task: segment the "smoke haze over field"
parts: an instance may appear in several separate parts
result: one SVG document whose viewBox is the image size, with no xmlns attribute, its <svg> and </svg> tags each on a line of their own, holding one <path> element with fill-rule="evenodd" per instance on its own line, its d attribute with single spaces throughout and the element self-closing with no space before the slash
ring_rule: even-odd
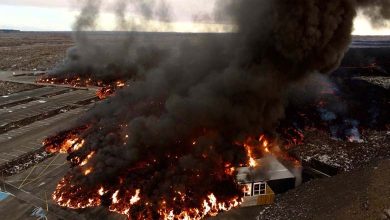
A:
<svg viewBox="0 0 390 220">
<path fill-rule="evenodd" d="M 237 25 L 237 33 L 225 39 L 206 37 L 196 43 L 184 40 L 177 43 L 178 49 L 171 51 L 162 50 L 156 45 L 139 44 L 133 37 L 126 38 L 118 45 L 101 47 L 97 42 L 90 41 L 85 33 L 79 31 L 92 27 L 99 8 L 98 2 L 89 0 L 75 25 L 77 46 L 69 52 L 69 61 L 56 73 L 67 73 L 73 71 L 79 75 L 92 73 L 95 79 L 120 78 L 131 78 L 135 76 L 138 80 L 88 112 L 77 125 L 88 125 L 88 129 L 81 134 L 85 141 L 85 147 L 71 154 L 70 158 L 77 156 L 84 157 L 91 152 L 97 153 L 87 164 L 94 169 L 89 175 L 85 176 L 81 167 L 73 167 L 68 175 L 73 184 L 82 187 L 81 193 L 101 186 L 114 187 L 123 190 L 141 189 L 142 201 L 157 205 L 164 197 L 168 207 L 177 207 L 176 202 L 168 200 L 179 190 L 191 196 L 191 201 L 179 205 L 192 208 L 201 202 L 212 191 L 217 198 L 227 198 L 240 193 L 233 176 L 222 173 L 227 163 L 236 167 L 247 159 L 243 148 L 234 144 L 266 132 L 271 134 L 284 114 L 286 92 L 292 84 L 313 73 L 327 73 L 337 68 L 349 45 L 357 8 L 372 6 L 366 1 L 342 0 L 329 1 L 319 0 L 300 0 L 296 1 L 282 0 L 236 0 L 219 7 L 225 16 Z M 164 20 L 169 18 L 169 7 L 165 4 L 144 4 L 140 1 L 134 1 L 136 7 L 142 8 L 145 16 Z M 382 18 L 387 18 L 388 1 L 374 1 L 376 7 L 384 11 Z M 125 24 L 122 11 L 118 10 L 118 20 L 121 25 Z M 65 188 L 63 192 L 72 191 Z M 151 207 L 155 210 L 161 207 Z"/>
</svg>

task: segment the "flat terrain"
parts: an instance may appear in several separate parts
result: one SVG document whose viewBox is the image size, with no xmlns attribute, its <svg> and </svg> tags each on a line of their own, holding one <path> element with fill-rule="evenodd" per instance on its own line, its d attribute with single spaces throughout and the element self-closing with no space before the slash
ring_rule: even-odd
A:
<svg viewBox="0 0 390 220">
<path fill-rule="evenodd" d="M 3 96 L 3 98 L 6 98 L 7 95 L 14 93 L 20 92 L 26 90 L 35 89 L 33 88 L 38 88 L 38 86 L 26 84 L 17 83 L 2 81 L 0 81 L 0 88 L 1 88 L 0 92 L 0 96 Z"/>
<path fill-rule="evenodd" d="M 0 70 L 47 70 L 51 68 L 64 57 L 67 49 L 73 44 L 71 36 L 69 33 L 31 33 L 27 34 L 23 33 L 0 33 Z"/>
<path fill-rule="evenodd" d="M 0 201 L 0 211 L 3 219 L 36 219 L 40 216 L 32 216 L 33 211 L 41 208 L 49 219 L 82 219 L 78 213 L 74 213 L 68 210 L 63 210 L 51 202 L 51 193 L 68 168 L 65 155 L 49 155 L 41 151 L 42 142 L 46 137 L 70 126 L 84 112 L 91 108 L 96 97 L 94 89 L 83 89 L 67 88 L 63 86 L 33 86 L 36 76 L 28 76 L 18 77 L 12 72 L 0 72 L 0 78 L 4 80 L 0 91 L 8 94 L 0 97 L 0 166 L 3 170 L 0 186 L 1 190 L 13 194 Z M 8 82 L 7 79 L 13 79 L 10 81 L 20 81 L 23 83 Z M 20 75 L 24 72 L 16 72 Z"/>
<path fill-rule="evenodd" d="M 51 69 L 65 57 L 67 48 L 74 45 L 71 33 L 14 33 L 6 34 L 0 33 L 0 167 L 9 164 L 13 165 L 1 176 L 0 186 L 1 190 L 12 194 L 3 199 L 0 194 L 0 213 L 3 219 L 37 219 L 41 214 L 49 219 L 125 219 L 124 217 L 107 212 L 103 209 L 69 210 L 58 207 L 51 199 L 51 193 L 68 168 L 65 155 L 46 155 L 39 153 L 42 140 L 49 135 L 66 128 L 82 114 L 94 105 L 95 88 L 74 88 L 50 85 L 36 85 L 34 73 Z M 295 153 L 304 161 L 315 159 L 339 169 L 340 174 L 330 178 L 312 180 L 293 190 L 278 196 L 275 204 L 267 207 L 254 207 L 238 209 L 219 215 L 216 219 L 390 219 L 390 134 L 389 127 L 378 129 L 367 128 L 362 134 L 363 143 L 350 143 L 346 141 L 332 139 L 327 132 L 305 131 L 305 142 L 294 149 Z M 355 38 L 352 48 L 368 48 L 372 51 L 380 47 L 382 52 L 390 48 L 390 37 L 364 37 L 360 36 Z M 187 38 L 195 42 L 201 35 L 164 35 L 149 35 L 144 41 L 162 42 L 166 45 L 174 44 L 177 38 Z M 381 76 L 363 76 L 362 80 L 367 81 L 370 87 L 384 89 L 389 92 L 389 75 L 384 71 Z M 110 33 L 94 34 L 95 39 L 111 39 Z M 123 39 L 128 36 L 123 33 L 116 37 Z"/>
</svg>

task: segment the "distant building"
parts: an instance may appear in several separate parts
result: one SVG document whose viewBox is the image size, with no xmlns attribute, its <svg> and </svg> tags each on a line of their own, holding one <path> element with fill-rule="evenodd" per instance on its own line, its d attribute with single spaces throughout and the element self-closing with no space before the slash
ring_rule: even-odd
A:
<svg viewBox="0 0 390 220">
<path fill-rule="evenodd" d="M 283 164 L 279 162 L 276 158 L 271 157 L 269 158 L 260 159 L 256 161 L 259 166 L 253 167 L 243 167 L 237 168 L 237 180 L 239 184 L 245 186 L 244 196 L 244 200 L 241 206 L 251 206 L 272 204 L 275 198 L 275 194 L 283 193 L 295 187 L 295 177 Z"/>
</svg>

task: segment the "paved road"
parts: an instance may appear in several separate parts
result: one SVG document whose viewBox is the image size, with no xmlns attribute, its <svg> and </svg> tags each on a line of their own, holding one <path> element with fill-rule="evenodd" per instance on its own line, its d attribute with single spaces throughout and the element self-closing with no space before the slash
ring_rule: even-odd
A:
<svg viewBox="0 0 390 220">
<path fill-rule="evenodd" d="M 38 219 L 30 217 L 32 211 L 37 207 L 43 208 L 48 215 L 46 216 L 51 220 L 57 219 L 76 220 L 90 219 L 109 220 L 126 220 L 124 216 L 108 212 L 104 209 L 100 208 L 81 210 L 71 210 L 59 207 L 55 203 L 51 198 L 51 194 L 54 190 L 56 185 L 65 174 L 70 166 L 66 161 L 66 155 L 62 154 L 58 154 L 41 163 L 36 165 L 21 173 L 7 178 L 3 181 L 0 181 L 0 189 L 5 187 L 6 191 L 11 192 L 16 198 L 12 196 L 3 201 L 0 201 L 0 211 L 5 219 L 30 219 Z"/>
<path fill-rule="evenodd" d="M 85 106 L 78 103 L 95 98 L 95 92 L 91 90 L 84 90 L 64 88 L 62 87 L 48 86 L 12 94 L 6 96 L 0 97 L 0 106 L 4 106 L 0 110 L 0 128 L 11 127 L 6 133 L 0 134 L 0 165 L 15 159 L 32 151 L 36 150 L 41 147 L 42 140 L 52 134 L 69 126 L 81 114 L 91 107 L 91 105 Z M 23 126 L 19 128 L 14 129 L 10 126 L 18 125 L 19 121 L 23 121 Z M 35 120 L 43 116 L 44 120 Z M 54 115 L 48 114 L 54 112 L 58 115 Z M 66 108 L 70 108 L 73 110 L 67 111 Z"/>
<path fill-rule="evenodd" d="M 88 107 L 81 107 L 62 114 L 57 115 L 44 120 L 38 121 L 26 126 L 8 132 L 0 135 L 0 165 L 6 162 L 8 162 L 21 156 L 31 151 L 39 149 L 43 140 L 48 136 L 54 133 L 71 125 L 71 123 L 77 119 Z"/>
<path fill-rule="evenodd" d="M 16 106 L 3 110 L 0 115 L 0 126 L 6 126 L 11 123 L 15 123 L 24 119 L 35 117 L 52 111 L 59 110 L 65 107 L 75 105 L 79 102 L 95 98 L 96 95 L 92 92 L 87 90 L 77 90 L 73 91 L 59 95 L 47 98 L 40 98 L 40 100 L 27 103 L 20 106 Z"/>
<path fill-rule="evenodd" d="M 1 181 L 0 186 L 2 190 L 13 194 L 5 200 L 0 202 L 0 210 L 5 220 L 6 219 L 38 219 L 31 217 L 31 214 L 35 208 L 42 208 L 46 214 L 48 219 L 85 219 L 83 218 L 79 218 L 78 214 L 71 211 L 60 208 L 51 201 L 51 193 L 60 177 L 65 174 L 67 165 L 65 161 L 65 155 L 58 155 L 49 159 L 42 163 L 37 165 L 22 173 Z"/>
<path fill-rule="evenodd" d="M 57 94 L 68 91 L 70 89 L 65 88 L 53 87 L 41 87 L 43 88 L 32 89 L 34 90 L 29 90 L 9 95 L 3 96 L 0 97 L 0 108 L 5 106 L 9 106 L 20 102 L 26 102 L 30 100 L 34 100 L 34 99 L 38 98 L 55 94 Z"/>
<path fill-rule="evenodd" d="M 40 115 L 69 106 L 74 108 L 69 111 L 65 111 L 43 120 L 34 121 L 19 128 L 11 130 L 0 135 L 0 165 L 20 157 L 32 151 L 39 149 L 44 138 L 68 127 L 94 104 L 82 105 L 77 103 L 95 98 L 95 90 L 67 88 L 63 86 L 45 86 L 43 87 L 34 89 L 0 97 L 0 127 L 5 126 L 22 120 Z M 38 219 L 37 216 L 30 215 L 41 207 L 40 211 L 44 212 L 47 219 L 115 219 L 125 219 L 124 216 L 109 213 L 104 209 L 101 208 L 76 211 L 64 209 L 56 205 L 51 199 L 51 194 L 54 190 L 58 182 L 68 170 L 69 166 L 66 160 L 66 155 L 58 154 L 38 164 L 37 164 L 18 174 L 8 177 L 4 177 L 0 176 L 0 189 L 13 194 L 0 202 L 0 211 L 1 215 L 0 219 Z M 26 80 L 29 83 L 34 83 L 34 77 L 28 76 L 14 77 L 8 73 L 3 73 L 0 73 L 0 80 L 15 81 L 22 82 Z M 6 80 L 8 76 L 12 80 Z"/>
</svg>

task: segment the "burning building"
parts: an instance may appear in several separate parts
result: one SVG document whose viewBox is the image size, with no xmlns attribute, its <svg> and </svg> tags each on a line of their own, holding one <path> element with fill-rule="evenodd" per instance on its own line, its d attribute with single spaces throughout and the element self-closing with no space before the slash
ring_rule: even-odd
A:
<svg viewBox="0 0 390 220">
<path fill-rule="evenodd" d="M 244 186 L 244 195 L 243 202 L 240 206 L 248 206 L 263 205 L 272 204 L 275 198 L 275 194 L 283 193 L 289 190 L 294 188 L 296 183 L 296 178 L 292 172 L 288 169 L 279 161 L 274 157 L 270 156 L 262 159 L 256 160 L 257 166 L 253 167 L 243 167 L 237 168 L 237 179 L 238 183 Z"/>
<path fill-rule="evenodd" d="M 243 202 L 244 192 L 253 195 L 283 191 L 291 187 L 294 177 L 276 161 L 254 160 L 271 154 L 277 157 L 288 158 L 284 153 L 275 130 L 284 113 L 288 88 L 314 72 L 327 73 L 338 66 L 350 42 L 353 20 L 358 7 L 385 7 L 384 1 L 338 0 L 334 1 L 312 0 L 289 1 L 285 0 L 270 1 L 248 0 L 231 1 L 224 12 L 237 27 L 237 33 L 224 40 L 209 37 L 195 44 L 187 41 L 177 43 L 178 49 L 173 52 L 154 53 L 154 45 L 146 47 L 127 40 L 123 46 L 112 48 L 109 52 L 90 41 L 78 29 L 76 33 L 76 45 L 78 53 L 70 52 L 64 69 L 50 76 L 54 78 L 68 77 L 63 71 L 73 72 L 82 79 L 107 80 L 115 83 L 119 79 L 135 79 L 131 86 L 126 86 L 98 104 L 68 130 L 47 139 L 44 144 L 48 151 L 67 153 L 71 167 L 53 194 L 53 198 L 59 205 L 74 209 L 103 206 L 112 211 L 126 215 L 130 219 L 201 219 L 238 206 Z M 91 26 L 99 10 L 99 1 L 89 0 L 83 10 L 76 27 Z M 261 162 L 261 169 L 236 168 L 246 166 L 255 167 Z M 149 16 L 160 14 L 147 9 Z M 381 13 L 381 17 L 388 18 L 389 14 Z M 238 182 L 249 185 L 250 190 Z M 148 7 L 140 3 L 140 8 Z M 136 53 L 129 53 L 130 48 Z"/>
</svg>

